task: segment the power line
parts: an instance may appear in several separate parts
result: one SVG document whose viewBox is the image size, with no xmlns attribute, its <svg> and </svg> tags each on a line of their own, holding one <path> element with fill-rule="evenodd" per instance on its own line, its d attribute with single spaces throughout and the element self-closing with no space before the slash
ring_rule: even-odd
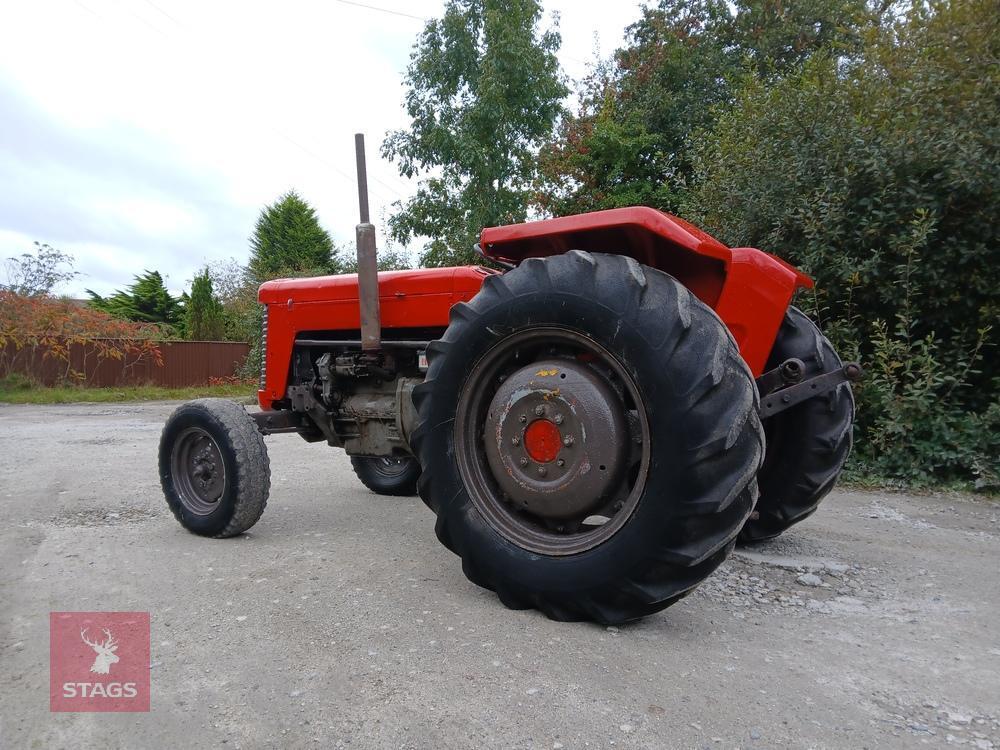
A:
<svg viewBox="0 0 1000 750">
<path fill-rule="evenodd" d="M 336 2 L 357 7 L 416 20 L 426 23 L 429 19 L 399 11 L 378 7 L 359 2 L 352 0 L 336 0 Z"/>
<path fill-rule="evenodd" d="M 79 0 L 73 0 L 78 6 L 87 11 L 93 15 L 104 20 L 104 16 L 83 3 Z"/>
<path fill-rule="evenodd" d="M 151 0 L 144 0 L 144 2 L 179 27 L 186 28 L 186 25 L 177 20 L 176 18 Z"/>
<path fill-rule="evenodd" d="M 342 177 L 353 184 L 356 184 L 356 179 L 311 149 L 294 139 L 285 132 L 275 129 L 274 132 Z M 374 175 L 369 173 L 370 178 L 401 198 L 405 197 L 402 193 L 385 183 Z M 377 190 L 370 191 L 390 203 L 391 200 Z"/>
</svg>

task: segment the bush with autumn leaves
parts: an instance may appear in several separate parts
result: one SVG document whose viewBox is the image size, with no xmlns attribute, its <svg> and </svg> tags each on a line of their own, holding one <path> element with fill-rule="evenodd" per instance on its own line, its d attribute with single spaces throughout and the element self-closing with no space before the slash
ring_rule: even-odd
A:
<svg viewBox="0 0 1000 750">
<path fill-rule="evenodd" d="M 44 370 L 53 374 L 55 382 L 85 385 L 90 383 L 99 365 L 109 361 L 119 363 L 124 376 L 136 367 L 151 362 L 161 366 L 162 356 L 159 343 L 161 332 L 157 325 L 124 320 L 69 300 L 44 295 L 30 296 L 4 289 L 0 291 L 0 379 L 15 374 L 29 374 Z"/>
</svg>

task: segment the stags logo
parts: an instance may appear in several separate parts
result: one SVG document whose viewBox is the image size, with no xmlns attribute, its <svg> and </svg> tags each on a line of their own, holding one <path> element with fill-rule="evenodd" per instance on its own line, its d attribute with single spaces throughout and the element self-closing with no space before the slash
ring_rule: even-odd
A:
<svg viewBox="0 0 1000 750">
<path fill-rule="evenodd" d="M 120 661 L 119 657 L 114 653 L 118 647 L 118 643 L 106 627 L 102 630 L 106 636 L 105 643 L 99 644 L 88 640 L 86 636 L 86 629 L 81 630 L 81 639 L 94 650 L 97 655 L 90 669 L 91 672 L 101 674 L 109 674 L 111 665 Z"/>
<path fill-rule="evenodd" d="M 150 687 L 150 641 L 149 614 L 145 612 L 51 612 L 50 617 L 50 710 L 55 711 L 119 711 L 140 712 L 149 711 Z M 103 633 L 98 639 L 91 634 Z"/>
</svg>

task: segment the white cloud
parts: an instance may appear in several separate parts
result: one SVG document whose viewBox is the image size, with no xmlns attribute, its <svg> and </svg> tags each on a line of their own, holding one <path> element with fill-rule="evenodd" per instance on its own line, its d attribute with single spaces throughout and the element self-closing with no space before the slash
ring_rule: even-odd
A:
<svg viewBox="0 0 1000 750">
<path fill-rule="evenodd" d="M 169 274 L 171 287 L 179 291 L 204 261 L 247 256 L 247 239 L 259 208 L 293 186 L 316 207 L 322 222 L 340 243 L 351 243 L 357 216 L 352 133 L 366 132 L 373 216 L 382 224 L 392 202 L 410 195 L 414 187 L 378 156 L 378 146 L 386 131 L 406 126 L 401 78 L 422 23 L 414 19 L 337 2 L 198 2 L 194 0 L 38 0 L 28 3 L 6 3 L 0 14 L 0 257 L 25 252 L 37 238 L 74 254 L 86 276 L 68 292 L 79 294 L 85 286 L 103 293 L 126 283 L 147 267 Z M 638 17 L 638 2 L 596 3 L 548 0 L 546 10 L 560 12 L 564 70 L 578 79 L 593 56 L 595 31 L 604 56 L 620 44 L 623 28 Z M 440 0 L 364 0 L 374 6 L 426 18 L 440 14 Z"/>
</svg>

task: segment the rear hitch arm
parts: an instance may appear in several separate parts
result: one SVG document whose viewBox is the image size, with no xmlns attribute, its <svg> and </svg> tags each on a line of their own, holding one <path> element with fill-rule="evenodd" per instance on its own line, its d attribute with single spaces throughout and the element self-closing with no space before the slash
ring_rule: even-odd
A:
<svg viewBox="0 0 1000 750">
<path fill-rule="evenodd" d="M 858 362 L 848 362 L 838 369 L 803 381 L 804 365 L 800 360 L 794 358 L 785 361 L 776 368 L 761 375 L 756 381 L 761 398 L 759 413 L 761 419 L 766 419 L 811 398 L 829 393 L 844 382 L 858 382 L 864 375 L 864 370 Z"/>
</svg>

